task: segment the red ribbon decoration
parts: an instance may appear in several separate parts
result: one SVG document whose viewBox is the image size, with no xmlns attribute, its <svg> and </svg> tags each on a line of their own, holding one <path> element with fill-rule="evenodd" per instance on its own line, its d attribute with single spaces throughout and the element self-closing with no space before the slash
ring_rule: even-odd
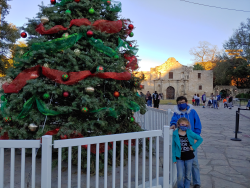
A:
<svg viewBox="0 0 250 188">
<path fill-rule="evenodd" d="M 38 78 L 40 74 L 39 75 L 39 70 L 40 66 L 38 64 L 37 66 L 27 69 L 18 74 L 18 75 L 10 84 L 8 83 L 4 83 L 2 86 L 3 89 L 5 93 L 18 93 L 26 84 L 28 80 L 34 79 Z"/>
<path fill-rule="evenodd" d="M 67 73 L 62 71 L 57 70 L 48 68 L 46 67 L 42 67 L 42 73 L 40 73 L 40 65 L 37 65 L 37 66 L 27 69 L 18 74 L 18 75 L 10 84 L 5 82 L 2 86 L 5 94 L 6 93 L 17 93 L 26 85 L 28 80 L 35 79 L 39 77 L 42 74 L 48 78 L 55 81 L 56 83 L 70 85 L 76 84 L 79 81 L 91 76 L 92 77 L 96 77 L 104 79 L 126 80 L 131 80 L 131 73 L 127 72 L 117 73 L 113 72 L 109 72 L 93 74 L 89 71 L 88 70 L 84 71 L 76 72 L 71 72 Z M 70 78 L 66 81 L 62 81 L 62 76 L 64 74 L 68 74 Z"/>
<path fill-rule="evenodd" d="M 6 131 L 3 135 L 4 136 L 0 136 L 0 140 L 8 140 L 9 139 L 8 134 Z"/>
<path fill-rule="evenodd" d="M 134 56 L 129 56 L 128 54 L 124 54 L 124 58 L 130 62 L 126 65 L 127 70 L 128 69 L 134 70 L 138 69 L 137 58 Z"/>
<path fill-rule="evenodd" d="M 72 27 L 73 26 L 77 26 L 79 27 L 83 25 L 85 26 L 89 26 L 92 25 L 94 29 L 99 30 L 102 32 L 105 32 L 111 34 L 120 32 L 120 31 L 122 28 L 122 21 L 120 20 L 116 21 L 100 20 L 95 21 L 93 24 L 86 18 L 82 18 L 80 19 L 75 19 L 71 20 L 69 28 Z M 68 28 L 66 28 L 61 25 L 57 25 L 51 28 L 52 29 L 45 30 L 45 29 L 42 22 L 37 26 L 36 31 L 42 35 L 47 34 L 54 34 L 59 32 L 60 31 L 64 31 L 68 29 Z"/>
</svg>

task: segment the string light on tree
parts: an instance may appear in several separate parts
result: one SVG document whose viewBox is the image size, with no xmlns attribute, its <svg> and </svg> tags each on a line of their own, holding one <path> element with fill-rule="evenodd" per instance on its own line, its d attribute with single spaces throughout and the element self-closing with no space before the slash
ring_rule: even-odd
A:
<svg viewBox="0 0 250 188">
<path fill-rule="evenodd" d="M 68 33 L 64 33 L 62 36 L 65 38 L 66 38 L 70 35 Z"/>
<path fill-rule="evenodd" d="M 60 138 L 63 139 L 67 139 L 68 138 L 67 135 L 60 135 Z"/>
<path fill-rule="evenodd" d="M 132 116 L 130 119 L 131 122 L 134 122 L 135 120 L 134 116 L 133 118 Z"/>
</svg>

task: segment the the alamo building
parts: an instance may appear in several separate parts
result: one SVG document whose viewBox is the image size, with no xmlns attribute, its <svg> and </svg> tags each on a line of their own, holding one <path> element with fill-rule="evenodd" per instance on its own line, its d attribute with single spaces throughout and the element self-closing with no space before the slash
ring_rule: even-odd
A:
<svg viewBox="0 0 250 188">
<path fill-rule="evenodd" d="M 201 96 L 205 91 L 209 97 L 211 93 L 213 93 L 213 70 L 195 70 L 191 67 L 185 66 L 179 63 L 175 58 L 171 57 L 163 64 L 154 68 L 151 68 L 150 71 L 146 71 L 136 72 L 136 76 L 144 74 L 145 79 L 141 84 L 141 88 L 140 92 L 146 94 L 148 90 L 152 94 L 155 90 L 159 93 L 163 93 L 164 99 L 175 99 L 179 96 L 185 96 L 189 99 L 191 99 L 195 93 Z"/>
</svg>

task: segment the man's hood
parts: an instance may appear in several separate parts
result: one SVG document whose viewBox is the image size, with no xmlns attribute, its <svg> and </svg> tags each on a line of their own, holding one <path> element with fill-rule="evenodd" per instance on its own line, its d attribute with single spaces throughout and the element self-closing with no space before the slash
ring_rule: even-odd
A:
<svg viewBox="0 0 250 188">
<path fill-rule="evenodd" d="M 187 110 L 185 111 L 180 111 L 177 105 L 175 105 L 174 110 L 174 112 L 180 115 L 181 114 L 189 114 L 192 109 L 193 109 L 193 105 L 189 104 L 187 104 L 188 106 L 187 105 Z"/>
</svg>

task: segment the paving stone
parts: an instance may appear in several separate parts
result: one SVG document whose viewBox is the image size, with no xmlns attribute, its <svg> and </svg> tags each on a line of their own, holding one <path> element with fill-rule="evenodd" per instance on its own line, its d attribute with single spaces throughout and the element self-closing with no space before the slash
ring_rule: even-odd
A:
<svg viewBox="0 0 250 188">
<path fill-rule="evenodd" d="M 213 188 L 212 184 L 212 180 L 211 176 L 202 174 L 200 176 L 201 183 L 202 181 L 201 186 L 203 188 Z"/>
<path fill-rule="evenodd" d="M 225 160 L 219 160 L 215 159 L 217 160 L 213 160 L 211 161 L 211 165 L 225 166 L 228 166 L 228 162 Z"/>
<path fill-rule="evenodd" d="M 212 179 L 214 182 L 214 187 L 217 188 L 249 188 L 242 185 L 238 184 L 237 184 L 227 180 L 221 179 L 216 177 L 212 177 Z"/>
</svg>

